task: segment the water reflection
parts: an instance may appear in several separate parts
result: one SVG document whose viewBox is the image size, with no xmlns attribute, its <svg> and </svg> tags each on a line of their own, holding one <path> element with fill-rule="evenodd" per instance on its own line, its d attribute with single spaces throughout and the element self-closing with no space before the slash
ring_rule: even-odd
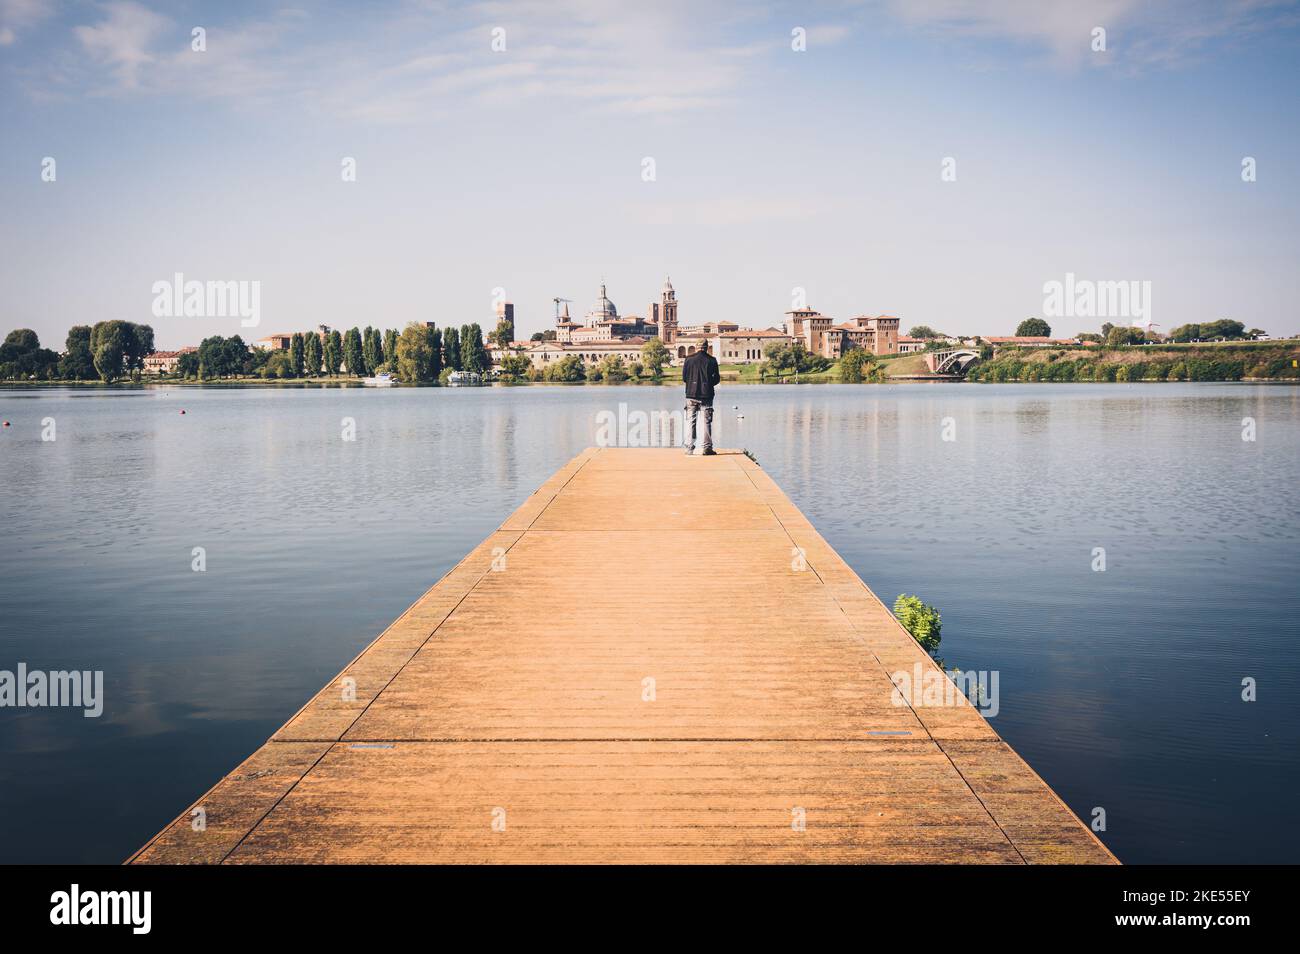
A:
<svg viewBox="0 0 1300 954">
<path fill-rule="evenodd" d="M 995 725 L 1082 817 L 1101 804 L 1111 820 L 1106 840 L 1124 861 L 1295 861 L 1300 841 L 1284 812 L 1297 779 L 1298 597 L 1296 560 L 1300 391 L 1263 385 L 777 386 L 722 389 L 715 421 L 718 445 L 748 448 L 883 599 L 915 591 L 944 612 L 944 657 L 952 664 L 1001 672 L 1001 710 Z M 594 436 L 600 411 L 681 409 L 680 395 L 664 388 L 167 390 L 163 391 L 3 391 L 2 517 L 7 531 L 0 559 L 0 667 L 104 669 L 108 709 L 99 721 L 64 711 L 0 711 L 0 858 L 116 862 L 262 741 L 360 648 Z M 1243 676 L 1261 680 L 1260 702 L 1239 701 Z M 56 417 L 59 440 L 40 442 L 39 420 Z M 1258 440 L 1241 441 L 1242 417 L 1257 419 Z M 191 571 L 192 547 L 207 549 L 207 571 Z M 1107 572 L 1090 570 L 1093 548 L 1106 548 Z M 342 418 L 356 420 L 356 441 L 341 439 Z"/>
</svg>

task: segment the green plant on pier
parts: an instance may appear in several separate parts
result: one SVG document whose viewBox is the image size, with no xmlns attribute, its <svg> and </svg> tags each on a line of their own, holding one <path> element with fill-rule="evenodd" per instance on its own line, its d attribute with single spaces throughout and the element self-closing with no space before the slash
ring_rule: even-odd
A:
<svg viewBox="0 0 1300 954">
<path fill-rule="evenodd" d="M 900 594 L 894 604 L 893 613 L 903 626 L 918 642 L 926 652 L 932 654 L 937 651 L 941 640 L 941 617 L 936 608 L 923 602 L 919 597 Z"/>
</svg>

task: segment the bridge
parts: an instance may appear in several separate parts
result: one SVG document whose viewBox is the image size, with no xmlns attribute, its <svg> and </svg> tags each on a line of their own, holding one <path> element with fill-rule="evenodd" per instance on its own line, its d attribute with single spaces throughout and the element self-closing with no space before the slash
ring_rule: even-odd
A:
<svg viewBox="0 0 1300 954">
<path fill-rule="evenodd" d="M 979 351 L 972 349 L 955 349 L 933 351 L 926 354 L 927 365 L 932 373 L 965 373 L 970 364 L 979 359 Z"/>
<path fill-rule="evenodd" d="M 592 449 L 577 456 L 540 486 L 504 523 L 412 605 L 263 745 L 170 822 L 129 860 L 134 863 L 503 862 L 785 862 L 1116 863 L 1116 859 L 960 693 L 897 692 L 899 673 L 941 683 L 947 677 L 765 472 L 741 452 L 689 458 L 676 449 Z"/>
</svg>

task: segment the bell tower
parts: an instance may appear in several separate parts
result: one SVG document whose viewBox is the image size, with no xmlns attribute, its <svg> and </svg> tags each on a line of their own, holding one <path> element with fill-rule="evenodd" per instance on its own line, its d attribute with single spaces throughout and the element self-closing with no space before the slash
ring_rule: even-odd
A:
<svg viewBox="0 0 1300 954">
<path fill-rule="evenodd" d="M 661 341 L 666 345 L 672 344 L 676 340 L 678 320 L 676 295 L 670 280 L 666 278 L 658 315 Z"/>
</svg>

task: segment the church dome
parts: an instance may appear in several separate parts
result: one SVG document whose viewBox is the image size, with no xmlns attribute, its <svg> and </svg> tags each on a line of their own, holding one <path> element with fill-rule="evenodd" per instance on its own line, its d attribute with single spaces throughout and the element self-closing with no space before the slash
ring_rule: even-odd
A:
<svg viewBox="0 0 1300 954">
<path fill-rule="evenodd" d="M 616 307 L 606 294 L 606 287 L 603 283 L 600 288 L 600 295 L 596 301 L 588 317 L 596 321 L 617 319 L 618 315 Z"/>
</svg>

